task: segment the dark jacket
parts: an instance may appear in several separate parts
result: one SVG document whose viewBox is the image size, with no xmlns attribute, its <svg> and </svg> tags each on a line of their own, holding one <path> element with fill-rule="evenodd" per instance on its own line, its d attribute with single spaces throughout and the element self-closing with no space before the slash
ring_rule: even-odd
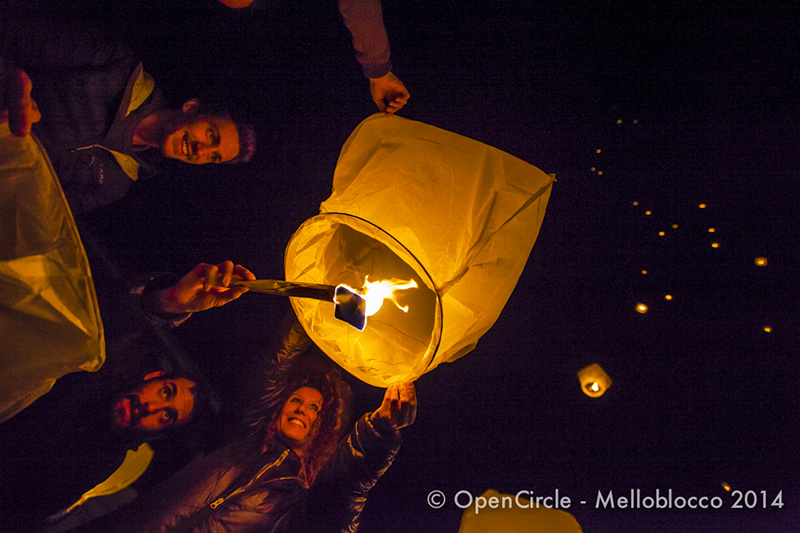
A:
<svg viewBox="0 0 800 533">
<path fill-rule="evenodd" d="M 353 430 L 339 445 L 334 455 L 319 474 L 317 482 L 310 488 L 300 476 L 300 460 L 294 452 L 282 447 L 258 453 L 259 443 L 251 438 L 240 439 L 189 465 L 152 493 L 136 501 L 125 517 L 116 521 L 121 532 L 185 532 L 222 533 L 249 532 L 356 531 L 367 492 L 390 465 L 400 445 L 399 438 L 386 438 L 377 433 L 366 415 L 357 421 Z"/>
<path fill-rule="evenodd" d="M 44 20 L 28 21 L 12 15 L 0 31 L 0 57 L 29 74 L 33 84 L 32 94 L 43 118 L 31 128 L 42 143 L 52 163 L 73 212 L 88 211 L 115 201 L 127 193 L 133 181 L 155 174 L 155 169 L 142 158 L 142 152 L 135 151 L 132 141 L 133 130 L 142 118 L 164 107 L 163 97 L 128 46 L 102 37 L 99 31 L 89 31 L 84 27 Z"/>
<path fill-rule="evenodd" d="M 251 432 L 186 467 L 150 493 L 138 499 L 120 515 L 93 525 L 94 530 L 133 532 L 303 532 L 345 532 L 356 531 L 368 492 L 392 463 L 401 443 L 400 433 L 396 430 L 376 430 L 368 414 L 361 417 L 347 436 L 342 439 L 311 485 L 301 473 L 301 461 L 294 452 L 276 442 L 263 451 L 263 433 Z M 307 349 L 311 343 L 296 320 L 285 332 L 271 364 L 265 391 L 261 398 L 264 411 L 258 411 L 250 426 L 265 426 L 284 395 L 287 376 L 300 356 L 308 357 Z"/>
</svg>

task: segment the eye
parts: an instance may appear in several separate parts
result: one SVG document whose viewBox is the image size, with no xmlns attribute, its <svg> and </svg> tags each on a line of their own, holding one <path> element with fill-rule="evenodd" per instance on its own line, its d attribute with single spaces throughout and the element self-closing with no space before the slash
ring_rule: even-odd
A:
<svg viewBox="0 0 800 533">
<path fill-rule="evenodd" d="M 215 152 L 214 152 L 209 156 L 209 160 L 213 163 L 220 163 L 222 159 L 222 158 L 219 153 Z"/>
<path fill-rule="evenodd" d="M 319 412 L 320 409 L 319 405 L 315 404 L 311 404 L 310 407 L 315 413 Z"/>
<path fill-rule="evenodd" d="M 161 396 L 163 400 L 166 400 L 170 398 L 171 394 L 171 392 L 169 388 L 165 386 L 166 387 L 161 388 L 160 393 Z"/>
<path fill-rule="evenodd" d="M 166 409 L 162 411 L 161 417 L 161 421 L 165 423 L 165 424 L 170 423 L 174 421 L 176 417 L 176 415 L 174 411 L 170 409 Z"/>
<path fill-rule="evenodd" d="M 207 136 L 208 142 L 214 144 L 217 139 L 217 135 L 215 131 L 212 129 L 210 127 L 207 131 Z"/>
</svg>

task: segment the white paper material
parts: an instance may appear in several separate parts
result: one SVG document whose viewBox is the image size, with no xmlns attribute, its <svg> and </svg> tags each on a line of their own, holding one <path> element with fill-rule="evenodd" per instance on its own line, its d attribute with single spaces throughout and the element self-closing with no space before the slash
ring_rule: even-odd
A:
<svg viewBox="0 0 800 533">
<path fill-rule="evenodd" d="M 0 127 L 0 340 L 0 422 L 8 419 L 50 390 L 57 379 L 70 372 L 98 370 L 105 360 L 105 342 L 96 297 L 87 259 L 58 180 L 43 149 L 33 135 L 13 137 L 5 122 Z"/>
<path fill-rule="evenodd" d="M 542 224 L 554 177 L 517 158 L 479 142 L 420 122 L 377 114 L 362 121 L 345 143 L 336 166 L 332 194 L 321 206 L 321 214 L 300 226 L 287 247 L 285 260 L 286 280 L 361 287 L 367 274 L 372 282 L 382 279 L 415 280 L 421 288 L 398 292 L 402 305 L 409 305 L 408 314 L 387 303 L 375 316 L 369 318 L 363 333 L 333 318 L 333 304 L 295 298 L 291 301 L 300 321 L 315 343 L 331 358 L 363 381 L 380 387 L 415 379 L 443 362 L 451 361 L 471 351 L 481 336 L 494 324 L 519 279 Z"/>
</svg>

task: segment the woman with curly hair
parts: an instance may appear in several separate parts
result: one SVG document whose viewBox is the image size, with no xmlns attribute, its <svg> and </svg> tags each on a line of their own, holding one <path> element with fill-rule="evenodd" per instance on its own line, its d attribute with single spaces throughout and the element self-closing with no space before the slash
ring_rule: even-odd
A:
<svg viewBox="0 0 800 533">
<path fill-rule="evenodd" d="M 338 368 L 312 345 L 296 320 L 286 334 L 269 371 L 264 391 L 247 417 L 244 436 L 186 467 L 144 498 L 140 498 L 120 516 L 114 516 L 114 524 L 103 524 L 104 528 L 130 532 L 245 532 L 356 531 L 367 493 L 391 464 L 400 446 L 399 429 L 413 423 L 416 415 L 416 396 L 413 384 L 394 385 L 387 389 L 380 408 L 359 418 L 347 436 L 351 393 Z"/>
</svg>

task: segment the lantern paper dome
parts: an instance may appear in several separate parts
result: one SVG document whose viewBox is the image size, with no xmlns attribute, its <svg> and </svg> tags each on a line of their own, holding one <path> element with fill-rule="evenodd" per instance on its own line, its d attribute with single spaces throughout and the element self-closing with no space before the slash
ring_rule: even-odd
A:
<svg viewBox="0 0 800 533">
<path fill-rule="evenodd" d="M 335 170 L 332 195 L 321 205 L 320 214 L 304 222 L 291 238 L 285 256 L 286 280 L 361 288 L 366 280 L 416 281 L 417 288 L 395 292 L 397 304 L 386 303 L 361 332 L 334 317 L 334 304 L 326 301 L 292 298 L 294 312 L 313 341 L 332 359 L 362 381 L 380 387 L 415 379 L 439 365 L 469 353 L 483 334 L 494 324 L 519 279 L 542 224 L 554 177 L 506 153 L 473 140 L 420 122 L 377 114 L 365 119 L 345 142 Z"/>
<path fill-rule="evenodd" d="M 581 390 L 588 396 L 594 398 L 602 396 L 611 385 L 613 381 L 599 364 L 595 363 L 581 369 L 577 374 L 581 385 Z"/>
</svg>

